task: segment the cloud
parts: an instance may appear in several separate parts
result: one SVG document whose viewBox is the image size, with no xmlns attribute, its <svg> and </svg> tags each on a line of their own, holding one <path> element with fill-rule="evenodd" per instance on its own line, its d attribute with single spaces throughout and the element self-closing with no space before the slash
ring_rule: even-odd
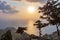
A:
<svg viewBox="0 0 60 40">
<path fill-rule="evenodd" d="M 13 0 L 16 1 L 24 1 L 33 2 L 37 2 L 44 3 L 48 0 Z"/>
<path fill-rule="evenodd" d="M 46 0 L 27 0 L 25 1 L 34 2 L 46 2 Z"/>
<path fill-rule="evenodd" d="M 15 1 L 22 1 L 20 0 L 12 0 Z"/>
<path fill-rule="evenodd" d="M 11 7 L 12 6 L 7 3 L 8 2 L 3 1 L 0 1 L 0 11 L 1 11 L 5 13 L 14 13 L 18 11 L 16 10 L 15 10 Z"/>
<path fill-rule="evenodd" d="M 22 1 L 20 0 L 13 0 L 16 1 Z"/>
</svg>

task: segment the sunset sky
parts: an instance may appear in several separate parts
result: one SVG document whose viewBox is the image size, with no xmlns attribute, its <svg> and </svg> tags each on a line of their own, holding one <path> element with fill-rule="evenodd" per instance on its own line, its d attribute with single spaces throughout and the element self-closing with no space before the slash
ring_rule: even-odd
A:
<svg viewBox="0 0 60 40">
<path fill-rule="evenodd" d="M 27 26 L 28 27 L 28 32 L 27 33 L 34 34 L 37 35 L 37 32 L 38 32 L 37 28 L 33 26 L 34 22 L 39 19 L 39 17 L 41 14 L 38 13 L 38 8 L 39 6 L 43 6 L 47 2 L 47 0 L 2 0 L 0 1 L 0 29 L 6 28 L 6 27 L 15 27 L 16 29 L 17 27 L 24 27 L 24 26 Z M 44 35 L 45 33 L 50 33 L 56 30 L 56 29 L 55 27 L 51 27 L 50 26 L 46 28 L 44 28 L 42 29 L 42 32 Z M 51 28 L 53 29 L 51 30 Z M 54 30 L 52 31 L 52 30 Z M 32 11 L 31 10 L 32 10 Z M 32 29 L 32 30 L 31 29 Z"/>
</svg>

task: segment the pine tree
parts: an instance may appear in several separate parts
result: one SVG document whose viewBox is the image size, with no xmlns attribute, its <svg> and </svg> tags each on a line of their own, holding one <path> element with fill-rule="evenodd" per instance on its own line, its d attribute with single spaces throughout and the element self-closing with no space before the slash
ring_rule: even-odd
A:
<svg viewBox="0 0 60 40">
<path fill-rule="evenodd" d="M 42 34 L 41 32 L 41 28 L 42 28 L 48 25 L 48 23 L 41 23 L 41 21 L 39 20 L 37 20 L 34 25 L 37 26 L 38 30 L 39 28 L 39 34 L 40 38 Z"/>
<path fill-rule="evenodd" d="M 12 38 L 11 31 L 9 29 L 6 33 L 1 36 L 1 40 L 12 40 Z"/>
<path fill-rule="evenodd" d="M 24 27 L 18 27 L 17 31 L 15 32 L 18 33 L 23 34 L 24 30 L 26 30 L 26 27 L 22 28 Z"/>
<path fill-rule="evenodd" d="M 46 20 L 49 21 L 49 24 L 54 25 L 56 25 L 58 38 L 59 38 L 59 31 L 58 27 L 60 26 L 60 2 L 58 2 L 59 0 L 54 1 L 56 0 L 50 0 L 52 1 L 48 1 L 43 7 L 39 7 L 39 11 L 40 9 L 39 13 L 42 12 L 43 14 L 43 15 L 41 18 L 44 19 L 48 19 Z M 47 17 L 44 18 L 43 16 L 45 16 Z"/>
</svg>

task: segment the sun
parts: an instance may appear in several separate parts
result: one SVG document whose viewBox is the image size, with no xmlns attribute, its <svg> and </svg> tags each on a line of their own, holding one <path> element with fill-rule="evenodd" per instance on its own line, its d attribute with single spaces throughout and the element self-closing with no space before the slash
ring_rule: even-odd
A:
<svg viewBox="0 0 60 40">
<path fill-rule="evenodd" d="M 35 12 L 35 7 L 33 6 L 29 6 L 27 9 L 29 13 L 31 13 Z"/>
</svg>

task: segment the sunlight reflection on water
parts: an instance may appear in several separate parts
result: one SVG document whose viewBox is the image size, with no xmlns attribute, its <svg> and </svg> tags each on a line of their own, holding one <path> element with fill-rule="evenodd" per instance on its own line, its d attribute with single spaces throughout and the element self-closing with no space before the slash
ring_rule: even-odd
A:
<svg viewBox="0 0 60 40">
<path fill-rule="evenodd" d="M 27 33 L 29 34 L 33 34 L 38 36 L 39 34 L 38 35 L 38 30 L 34 25 L 33 26 L 34 22 L 30 20 L 29 22 L 28 20 L 27 29 Z"/>
</svg>

